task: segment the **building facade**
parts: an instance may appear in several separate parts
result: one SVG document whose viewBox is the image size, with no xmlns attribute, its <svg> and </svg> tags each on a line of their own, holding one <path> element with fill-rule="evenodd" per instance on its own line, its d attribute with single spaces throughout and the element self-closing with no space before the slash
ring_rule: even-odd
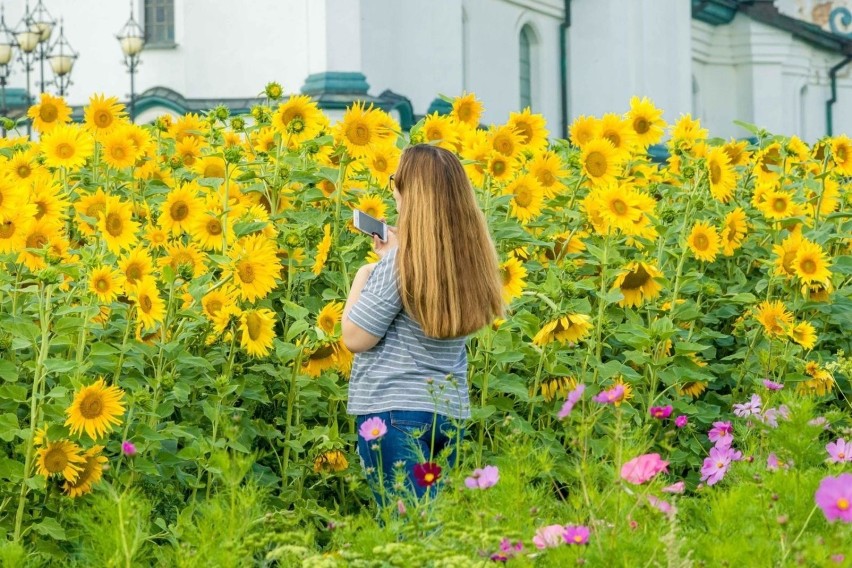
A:
<svg viewBox="0 0 852 568">
<path fill-rule="evenodd" d="M 528 106 L 546 116 L 552 136 L 564 136 L 566 125 L 579 115 L 626 111 L 632 96 L 649 96 L 671 122 L 684 112 L 700 118 L 713 134 L 724 138 L 749 135 L 735 120 L 758 124 L 772 131 L 814 140 L 828 133 L 852 132 L 852 63 L 852 0 L 386 0 L 136 0 L 133 5 L 115 0 L 42 0 L 53 18 L 62 18 L 66 38 L 79 53 L 67 98 L 72 105 L 84 105 L 91 93 L 102 92 L 128 100 L 130 83 L 115 36 L 132 13 L 145 29 L 147 41 L 135 81 L 137 121 L 147 121 L 160 114 L 204 110 L 221 102 L 239 110 L 251 107 L 268 81 L 278 81 L 288 93 L 304 92 L 316 97 L 331 115 L 339 114 L 350 101 L 363 98 L 391 111 L 406 126 L 428 112 L 447 110 L 442 98 L 472 91 L 486 104 L 485 122 L 503 122 L 510 112 Z M 26 0 L 4 0 L 6 23 L 14 26 L 25 12 Z M 17 63 L 8 81 L 10 90 L 25 90 L 24 72 Z M 39 93 L 38 62 L 31 76 L 30 92 Z"/>
</svg>

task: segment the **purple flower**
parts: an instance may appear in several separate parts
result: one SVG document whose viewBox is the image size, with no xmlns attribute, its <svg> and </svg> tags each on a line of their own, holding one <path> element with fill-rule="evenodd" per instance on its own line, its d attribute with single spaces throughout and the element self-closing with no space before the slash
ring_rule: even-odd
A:
<svg viewBox="0 0 852 568">
<path fill-rule="evenodd" d="M 781 383 L 775 382 L 771 380 L 767 379 L 763 379 L 763 384 L 768 390 L 772 391 L 776 391 L 780 390 L 785 386 Z"/>
<path fill-rule="evenodd" d="M 778 470 L 780 465 L 779 461 L 776 454 L 773 452 L 768 455 L 767 460 L 767 464 L 766 466 L 768 470 L 773 471 Z"/>
<path fill-rule="evenodd" d="M 539 549 L 555 547 L 563 542 L 562 535 L 566 528 L 561 525 L 556 524 L 543 527 L 538 529 L 532 540 L 534 545 Z"/>
<path fill-rule="evenodd" d="M 619 402 L 623 399 L 625 392 L 624 385 L 618 384 L 611 389 L 601 392 L 593 398 L 594 401 L 603 404 L 611 404 Z"/>
<path fill-rule="evenodd" d="M 566 400 L 558 414 L 558 419 L 562 420 L 570 414 L 574 407 L 581 398 L 586 386 L 581 383 L 569 393 Z"/>
<path fill-rule="evenodd" d="M 845 555 L 841 554 L 835 554 L 830 557 L 832 561 L 838 564 L 842 564 L 843 563 L 845 559 Z"/>
<path fill-rule="evenodd" d="M 701 472 L 701 481 L 707 481 L 707 484 L 712 486 L 723 479 L 728 470 L 733 457 L 733 451 L 728 447 L 722 448 L 718 447 L 710 448 L 709 457 L 704 460 Z"/>
<path fill-rule="evenodd" d="M 638 456 L 623 464 L 621 471 L 621 477 L 630 483 L 638 485 L 645 483 L 661 472 L 666 472 L 669 462 L 661 459 L 659 453 L 652 453 Z"/>
<path fill-rule="evenodd" d="M 359 429 L 359 433 L 362 438 L 368 442 L 379 438 L 387 433 L 387 427 L 384 421 L 379 416 L 375 416 L 368 419 L 363 422 Z"/>
<path fill-rule="evenodd" d="M 837 441 L 828 443 L 826 447 L 830 457 L 829 459 L 830 463 L 837 463 L 852 462 L 852 441 L 846 442 L 844 438 L 839 438 Z"/>
<path fill-rule="evenodd" d="M 684 428 L 688 423 L 688 417 L 685 415 L 679 415 L 675 420 L 675 424 L 677 428 Z"/>
<path fill-rule="evenodd" d="M 122 454 L 126 456 L 131 457 L 135 456 L 137 452 L 137 449 L 133 443 L 127 440 L 122 442 L 121 449 Z"/>
<path fill-rule="evenodd" d="M 777 428 L 778 424 L 778 417 L 789 420 L 789 409 L 786 405 L 782 405 L 777 408 L 770 408 L 765 411 L 762 416 L 758 414 L 754 415 L 762 422 L 772 428 Z"/>
<path fill-rule="evenodd" d="M 499 472 L 497 466 L 486 466 L 483 468 L 479 468 L 475 469 L 471 476 L 465 479 L 465 486 L 471 489 L 486 489 L 495 485 L 499 479 Z"/>
<path fill-rule="evenodd" d="M 685 490 L 685 481 L 679 481 L 663 488 L 662 492 L 666 493 L 675 494 L 683 494 Z"/>
<path fill-rule="evenodd" d="M 828 421 L 824 416 L 820 416 L 813 419 L 808 422 L 809 425 L 816 427 L 823 427 L 823 429 L 827 429 L 831 426 Z"/>
<path fill-rule="evenodd" d="M 713 423 L 713 428 L 707 433 L 710 441 L 714 442 L 716 446 L 724 448 L 729 447 L 733 441 L 732 426 L 731 422 L 724 422 L 718 421 Z"/>
<path fill-rule="evenodd" d="M 815 494 L 815 499 L 816 503 L 822 510 L 827 520 L 832 521 L 839 519 L 847 523 L 852 523 L 852 474 L 845 473 L 835 477 L 828 476 L 822 480 Z"/>
<path fill-rule="evenodd" d="M 590 536 L 590 530 L 588 527 L 581 525 L 566 525 L 562 536 L 565 542 L 570 545 L 580 545 L 587 544 Z"/>
<path fill-rule="evenodd" d="M 760 396 L 756 394 L 753 394 L 749 402 L 740 404 L 735 404 L 733 407 L 734 414 L 739 417 L 747 417 L 753 415 L 759 415 L 761 411 L 761 406 L 762 402 Z"/>
<path fill-rule="evenodd" d="M 652 495 L 648 495 L 647 497 L 650 504 L 657 509 L 663 513 L 668 516 L 673 516 L 677 511 L 676 507 L 667 502 Z"/>
<path fill-rule="evenodd" d="M 670 417 L 673 411 L 673 407 L 670 405 L 665 406 L 661 407 L 658 406 L 652 407 L 649 410 L 650 415 L 654 418 L 662 420 L 666 419 Z"/>
<path fill-rule="evenodd" d="M 523 545 L 521 541 L 517 541 L 516 543 L 512 543 L 508 538 L 503 538 L 501 541 L 498 552 L 493 553 L 490 557 L 491 560 L 497 562 L 505 562 L 514 557 L 519 552 L 523 550 Z"/>
</svg>

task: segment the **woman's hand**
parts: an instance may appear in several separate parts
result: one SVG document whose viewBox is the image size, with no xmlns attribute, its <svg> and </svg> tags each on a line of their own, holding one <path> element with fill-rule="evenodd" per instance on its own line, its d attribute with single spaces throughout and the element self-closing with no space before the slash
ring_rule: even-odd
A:
<svg viewBox="0 0 852 568">
<path fill-rule="evenodd" d="M 380 258 L 384 258 L 388 252 L 398 246 L 397 231 L 397 227 L 388 226 L 387 235 L 387 241 L 383 243 L 377 235 L 373 234 L 373 244 L 375 252 Z"/>
</svg>

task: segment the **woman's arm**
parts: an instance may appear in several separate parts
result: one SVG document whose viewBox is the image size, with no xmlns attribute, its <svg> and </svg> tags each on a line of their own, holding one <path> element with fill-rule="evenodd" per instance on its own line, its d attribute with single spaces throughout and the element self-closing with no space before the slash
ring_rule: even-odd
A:
<svg viewBox="0 0 852 568">
<path fill-rule="evenodd" d="M 342 317 L 342 338 L 345 346 L 353 353 L 357 353 L 369 350 L 377 344 L 381 338 L 369 333 L 350 320 L 348 316 L 353 305 L 360 299 L 361 293 L 369 277 L 376 266 L 376 263 L 370 263 L 363 266 L 359 269 L 352 283 L 349 294 L 346 301 Z"/>
</svg>

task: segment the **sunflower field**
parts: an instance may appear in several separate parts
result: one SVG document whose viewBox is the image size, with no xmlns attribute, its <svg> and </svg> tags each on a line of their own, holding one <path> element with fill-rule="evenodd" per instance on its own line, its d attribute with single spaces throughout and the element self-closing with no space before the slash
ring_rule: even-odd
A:
<svg viewBox="0 0 852 568">
<path fill-rule="evenodd" d="M 407 133 L 382 109 L 355 102 L 335 123 L 307 95 L 282 98 L 280 85 L 269 83 L 262 103 L 241 117 L 224 108 L 133 125 L 117 98 L 94 94 L 77 123 L 64 100 L 44 94 L 28 112 L 34 135 L 7 119 L 0 147 L 0 521 L 2 566 L 479 566 L 502 562 L 520 566 L 613 565 L 718 566 L 852 566 L 852 341 L 852 139 L 842 135 L 808 143 L 745 124 L 749 139 L 717 140 L 687 114 L 669 126 L 650 100 L 633 98 L 626 113 L 575 119 L 568 140 L 552 139 L 543 118 L 525 109 L 497 125 L 481 126 L 483 106 L 471 93 L 452 99 L 452 113 L 426 115 Z M 355 450 L 355 420 L 346 414 L 347 381 L 353 358 L 340 337 L 342 306 L 357 268 L 376 259 L 369 239 L 352 228 L 353 209 L 395 222 L 389 179 L 407 145 L 441 145 L 460 156 L 486 215 L 500 258 L 507 314 L 467 342 L 473 414 L 458 445 L 458 464 L 424 464 L 440 491 L 419 501 L 402 497 L 377 512 Z M 664 164 L 651 159 L 647 149 L 664 142 L 669 154 Z"/>
</svg>

